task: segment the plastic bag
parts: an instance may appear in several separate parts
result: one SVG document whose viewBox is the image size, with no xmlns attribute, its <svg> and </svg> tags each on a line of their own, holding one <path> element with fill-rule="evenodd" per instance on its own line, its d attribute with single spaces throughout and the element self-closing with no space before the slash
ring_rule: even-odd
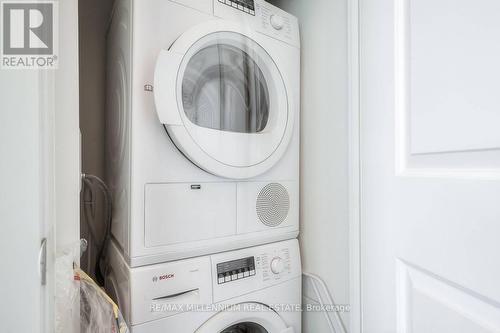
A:
<svg viewBox="0 0 500 333">
<path fill-rule="evenodd" d="M 77 262 L 80 255 L 80 243 L 76 243 L 57 253 L 55 264 L 55 277 L 56 281 L 55 304 L 55 332 L 60 333 L 77 332 L 79 328 L 79 282 L 74 280 L 74 263 Z"/>
<path fill-rule="evenodd" d="M 80 333 L 129 333 L 129 330 L 116 304 L 111 299 L 86 273 L 79 269 L 75 269 L 75 280 L 80 282 Z"/>
<path fill-rule="evenodd" d="M 81 256 L 81 252 L 85 251 L 86 241 L 73 244 L 56 255 L 56 305 L 55 328 L 55 333 L 68 333 L 72 332 L 89 333 L 129 333 L 129 330 L 117 306 L 101 288 L 83 271 L 79 268 L 74 268 L 75 264 Z"/>
</svg>

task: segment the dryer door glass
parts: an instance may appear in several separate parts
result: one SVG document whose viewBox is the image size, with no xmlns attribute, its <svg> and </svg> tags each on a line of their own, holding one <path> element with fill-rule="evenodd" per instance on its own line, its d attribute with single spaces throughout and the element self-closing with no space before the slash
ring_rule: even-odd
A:
<svg viewBox="0 0 500 333">
<path fill-rule="evenodd" d="M 228 328 L 222 331 L 221 333 L 268 333 L 268 332 L 265 328 L 258 324 L 249 322 L 244 322 L 246 323 L 239 323 Z"/>
<path fill-rule="evenodd" d="M 186 67 L 182 83 L 182 101 L 185 114 L 192 123 L 202 127 L 218 130 L 243 133 L 258 133 L 265 129 L 269 118 L 269 91 L 264 75 L 258 65 L 246 51 L 229 44 L 214 44 L 205 47 L 196 53 L 190 60 Z"/>
</svg>

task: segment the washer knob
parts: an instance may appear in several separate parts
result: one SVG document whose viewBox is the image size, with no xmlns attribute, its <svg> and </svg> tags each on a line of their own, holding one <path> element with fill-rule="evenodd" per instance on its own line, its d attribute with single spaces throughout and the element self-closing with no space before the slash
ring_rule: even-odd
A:
<svg viewBox="0 0 500 333">
<path fill-rule="evenodd" d="M 273 28 L 277 30 L 279 30 L 283 29 L 284 25 L 284 20 L 282 16 L 272 14 L 270 18 L 270 22 Z"/>
<path fill-rule="evenodd" d="M 275 274 L 279 274 L 283 272 L 285 267 L 284 266 L 283 260 L 279 257 L 274 257 L 276 258 L 273 258 L 270 265 L 271 271 Z"/>
</svg>

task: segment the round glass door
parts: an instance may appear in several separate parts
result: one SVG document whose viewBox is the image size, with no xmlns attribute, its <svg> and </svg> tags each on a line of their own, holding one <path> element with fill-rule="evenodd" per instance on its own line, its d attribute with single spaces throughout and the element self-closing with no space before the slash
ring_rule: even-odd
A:
<svg viewBox="0 0 500 333">
<path fill-rule="evenodd" d="M 217 32 L 205 36 L 199 40 L 188 50 L 180 67 L 178 82 L 178 102 L 185 127 L 197 146 L 207 155 L 225 165 L 243 168 L 258 164 L 270 157 L 280 144 L 284 135 L 288 119 L 288 107 L 283 80 L 273 60 L 261 46 L 251 39 L 241 34 L 233 32 Z"/>
<path fill-rule="evenodd" d="M 268 307 L 264 305 L 252 302 L 237 304 L 229 307 L 224 311 L 219 312 L 212 317 L 199 328 L 195 333 L 282 333 L 289 330 L 287 326 L 279 315 Z M 244 309 L 248 306 L 249 310 Z"/>
<path fill-rule="evenodd" d="M 221 333 L 268 333 L 268 332 L 265 328 L 258 324 L 250 322 L 247 322 L 243 323 L 239 323 L 232 326 L 222 331 Z"/>
<path fill-rule="evenodd" d="M 210 173 L 229 178 L 250 178 L 266 171 L 279 161 L 290 141 L 293 127 L 293 113 L 289 112 L 288 98 L 284 80 L 278 67 L 269 53 L 258 43 L 242 31 L 221 31 L 207 32 L 199 27 L 183 35 L 175 42 L 169 50 L 160 54 L 155 72 L 155 96 L 158 114 L 170 136 L 179 150 L 196 165 Z M 170 94 L 175 89 L 175 96 Z"/>
</svg>

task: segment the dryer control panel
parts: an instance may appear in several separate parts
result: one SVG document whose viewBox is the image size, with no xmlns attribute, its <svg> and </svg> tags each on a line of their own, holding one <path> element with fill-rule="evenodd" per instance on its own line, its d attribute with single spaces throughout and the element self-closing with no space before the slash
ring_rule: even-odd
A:
<svg viewBox="0 0 500 333">
<path fill-rule="evenodd" d="M 297 18 L 275 6 L 263 0 L 214 0 L 214 16 L 224 19 L 236 21 L 248 26 L 258 32 L 296 47 L 300 47 L 299 26 Z"/>
</svg>

